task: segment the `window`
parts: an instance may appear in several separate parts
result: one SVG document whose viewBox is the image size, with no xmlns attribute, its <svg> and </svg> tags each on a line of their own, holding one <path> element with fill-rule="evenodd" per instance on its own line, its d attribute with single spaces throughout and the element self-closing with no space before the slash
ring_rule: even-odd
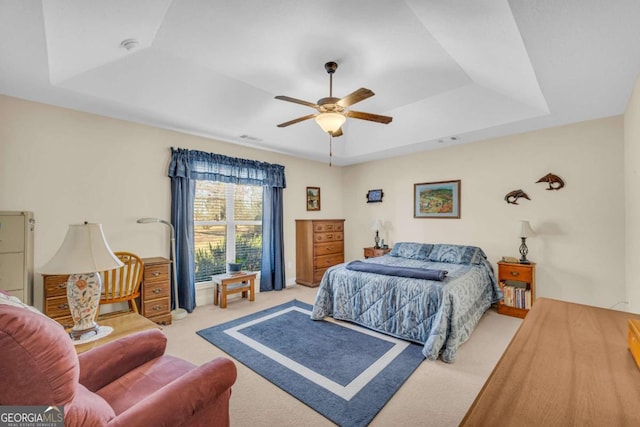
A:
<svg viewBox="0 0 640 427">
<path fill-rule="evenodd" d="M 212 275 L 225 273 L 227 262 L 237 262 L 241 264 L 244 271 L 260 271 L 262 240 L 262 200 L 263 190 L 261 186 L 238 185 L 219 182 L 197 180 L 194 204 L 194 230 L 195 282 L 209 281 Z"/>
</svg>

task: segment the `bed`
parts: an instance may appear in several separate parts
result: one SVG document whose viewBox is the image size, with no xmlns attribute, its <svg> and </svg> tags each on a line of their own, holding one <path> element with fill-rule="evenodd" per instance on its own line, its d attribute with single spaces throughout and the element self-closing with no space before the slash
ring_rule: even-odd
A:
<svg viewBox="0 0 640 427">
<path fill-rule="evenodd" d="M 359 261 L 360 265 L 367 263 L 389 266 L 397 270 L 425 269 L 435 272 L 447 272 L 434 275 L 444 280 L 429 280 L 357 271 L 348 268 L 349 263 L 340 264 L 329 268 L 322 278 L 315 301 L 311 318 L 318 321 L 329 315 L 335 319 L 349 321 L 383 333 L 424 345 L 422 353 L 429 360 L 435 360 L 439 357 L 446 363 L 454 362 L 458 347 L 467 340 L 483 314 L 492 304 L 503 297 L 492 268 L 481 248 L 473 246 L 400 242 L 395 244 L 391 252 L 383 256 Z"/>
</svg>

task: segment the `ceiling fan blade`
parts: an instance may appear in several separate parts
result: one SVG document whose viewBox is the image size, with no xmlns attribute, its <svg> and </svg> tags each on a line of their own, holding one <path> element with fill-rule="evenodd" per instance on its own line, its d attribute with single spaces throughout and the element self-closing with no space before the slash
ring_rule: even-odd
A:
<svg viewBox="0 0 640 427">
<path fill-rule="evenodd" d="M 316 116 L 318 114 L 308 114 L 310 115 L 303 116 L 284 123 L 278 124 L 277 127 L 286 127 L 290 125 L 295 124 L 302 121 L 310 119 Z"/>
<path fill-rule="evenodd" d="M 346 114 L 347 116 L 352 118 L 365 120 L 372 121 L 380 123 L 387 124 L 391 122 L 393 118 L 392 117 L 374 114 L 350 110 Z"/>
<path fill-rule="evenodd" d="M 285 96 L 275 96 L 275 99 L 291 102 L 311 107 L 317 109 L 320 107 L 317 104 L 302 100 Z"/>
<path fill-rule="evenodd" d="M 340 128 L 335 132 L 330 135 L 333 137 L 338 137 L 343 135 L 342 127 Z"/>
<path fill-rule="evenodd" d="M 344 97 L 337 102 L 337 104 L 345 108 L 356 103 L 375 95 L 373 91 L 365 88 L 361 88 Z"/>
</svg>

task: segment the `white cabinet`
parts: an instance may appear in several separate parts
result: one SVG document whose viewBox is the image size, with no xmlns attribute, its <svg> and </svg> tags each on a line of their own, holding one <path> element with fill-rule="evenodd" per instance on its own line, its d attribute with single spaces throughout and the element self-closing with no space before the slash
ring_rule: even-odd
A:
<svg viewBox="0 0 640 427">
<path fill-rule="evenodd" d="M 0 290 L 4 291 L 19 298 L 25 303 L 33 304 L 33 263 L 34 221 L 32 212 L 10 211 L 0 211 Z"/>
</svg>

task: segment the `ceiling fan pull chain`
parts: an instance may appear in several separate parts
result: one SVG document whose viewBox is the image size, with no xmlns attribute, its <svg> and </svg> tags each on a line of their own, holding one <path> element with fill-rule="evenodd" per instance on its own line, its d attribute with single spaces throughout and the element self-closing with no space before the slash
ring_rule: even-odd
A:
<svg viewBox="0 0 640 427">
<path fill-rule="evenodd" d="M 330 168 L 332 165 L 332 161 L 331 163 L 332 157 L 332 138 L 331 134 L 329 134 L 330 148 L 330 155 L 329 164 Z"/>
</svg>

